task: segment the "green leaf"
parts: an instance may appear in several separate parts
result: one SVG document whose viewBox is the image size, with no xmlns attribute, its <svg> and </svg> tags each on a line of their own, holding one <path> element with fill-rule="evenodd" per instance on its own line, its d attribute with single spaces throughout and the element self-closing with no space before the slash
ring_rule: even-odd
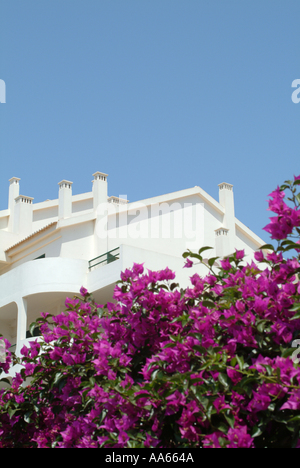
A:
<svg viewBox="0 0 300 468">
<path fill-rule="evenodd" d="M 195 253 L 191 253 L 189 256 L 193 258 L 195 258 L 199 260 L 200 261 L 202 261 L 202 256 Z"/>
<path fill-rule="evenodd" d="M 199 254 L 199 255 L 203 252 L 207 250 L 212 249 L 212 247 L 206 246 L 201 248 L 200 248 L 198 252 Z"/>
<path fill-rule="evenodd" d="M 259 321 L 257 326 L 257 330 L 261 333 L 263 333 L 265 329 L 266 323 L 269 321 L 265 320 L 261 320 L 263 321 Z"/>
<path fill-rule="evenodd" d="M 281 243 L 282 246 L 289 245 L 296 245 L 300 246 L 293 241 L 288 239 L 287 239 L 282 242 Z"/>
<path fill-rule="evenodd" d="M 219 259 L 219 257 L 212 257 L 214 258 L 210 258 L 208 261 L 209 266 L 210 266 L 212 267 L 217 259 Z"/>
<path fill-rule="evenodd" d="M 284 250 L 285 252 L 296 248 L 299 248 L 299 244 L 294 243 L 293 245 L 290 245 L 284 248 Z"/>
<path fill-rule="evenodd" d="M 296 348 L 295 347 L 293 348 L 288 348 L 283 351 L 281 355 L 281 357 L 286 358 L 290 356 L 295 352 Z"/>
<path fill-rule="evenodd" d="M 271 403 L 268 407 L 268 410 L 273 412 L 274 411 L 276 406 L 275 403 Z"/>
<path fill-rule="evenodd" d="M 62 390 L 66 384 L 67 380 L 66 376 L 65 378 L 61 378 L 59 381 L 58 388 L 59 393 L 61 393 Z"/>
<path fill-rule="evenodd" d="M 240 358 L 237 354 L 236 357 L 236 359 L 238 363 L 240 371 L 241 370 L 243 370 L 244 366 L 244 358 L 241 356 Z"/>
<path fill-rule="evenodd" d="M 222 432 L 226 434 L 227 434 L 228 430 L 228 426 L 222 421 L 219 422 L 213 425 L 217 428 L 215 429 L 217 429 Z"/>
<path fill-rule="evenodd" d="M 206 352 L 206 348 L 200 345 L 194 345 L 193 348 L 194 349 L 197 351 L 198 351 L 202 354 L 205 354 Z"/>
<path fill-rule="evenodd" d="M 231 320 L 236 319 L 236 316 L 234 315 L 232 315 L 228 317 L 227 316 L 225 320 L 225 316 L 223 314 L 222 316 L 221 314 L 220 319 L 228 321 Z"/>
<path fill-rule="evenodd" d="M 203 306 L 209 308 L 214 308 L 215 306 L 215 304 L 213 302 L 206 300 L 205 299 L 202 303 Z"/>
<path fill-rule="evenodd" d="M 160 284 L 159 287 L 168 291 L 169 290 L 168 286 L 164 284 Z"/>
<path fill-rule="evenodd" d="M 275 251 L 275 249 L 273 245 L 271 244 L 266 244 L 264 245 L 260 247 L 259 246 L 259 250 L 271 250 Z"/>
<path fill-rule="evenodd" d="M 228 442 L 227 438 L 219 437 L 218 438 L 219 443 L 221 447 L 222 448 L 226 448 L 226 447 L 228 443 Z"/>
<path fill-rule="evenodd" d="M 269 365 L 264 365 L 265 369 L 266 367 L 267 373 L 270 377 L 271 376 L 273 372 L 273 370 L 271 366 Z"/>
<path fill-rule="evenodd" d="M 300 415 L 298 415 L 291 418 L 291 419 L 287 421 L 288 424 L 293 423 L 300 423 Z"/>
<path fill-rule="evenodd" d="M 230 385 L 231 382 L 228 376 L 226 375 L 228 374 L 220 373 L 219 372 L 218 378 L 219 382 L 227 389 Z"/>
<path fill-rule="evenodd" d="M 233 357 L 230 362 L 230 366 L 235 367 L 235 366 L 237 362 L 237 358 L 235 357 Z"/>
<path fill-rule="evenodd" d="M 203 406 L 206 411 L 209 404 L 209 399 L 204 396 L 200 394 L 196 394 L 197 399 L 198 399 Z"/>
<path fill-rule="evenodd" d="M 256 437 L 260 436 L 262 433 L 263 432 L 261 428 L 257 426 L 255 426 L 252 431 L 251 437 L 255 438 Z"/>
<path fill-rule="evenodd" d="M 185 258 L 189 257 L 191 252 L 184 252 L 182 255 L 183 258 Z"/>
<path fill-rule="evenodd" d="M 177 346 L 175 342 L 171 342 L 173 343 L 167 343 L 167 344 L 163 346 L 163 349 L 172 347 L 176 347 Z"/>
<path fill-rule="evenodd" d="M 300 317 L 300 311 L 298 312 L 291 318 L 289 319 L 292 320 L 299 319 Z"/>
<path fill-rule="evenodd" d="M 238 386 L 244 388 L 248 387 L 250 383 L 251 384 L 254 383 L 254 386 L 256 382 L 257 384 L 257 377 L 253 376 L 249 375 L 251 376 L 246 376 L 239 382 Z"/>
<path fill-rule="evenodd" d="M 18 412 L 19 408 L 8 408 L 8 413 L 10 418 L 14 417 L 13 416 L 16 412 L 17 410 Z"/>
<path fill-rule="evenodd" d="M 164 374 L 159 368 L 155 370 L 154 371 L 151 376 L 151 379 L 152 381 L 157 379 L 159 380 L 163 378 L 164 376 Z"/>
<path fill-rule="evenodd" d="M 228 414 L 225 413 L 224 415 L 228 423 L 233 430 L 234 426 L 234 421 L 235 423 L 234 415 L 230 413 Z"/>
<path fill-rule="evenodd" d="M 2 378 L 1 380 L 0 378 L 0 382 L 4 382 L 10 385 L 12 383 L 6 378 Z"/>
<path fill-rule="evenodd" d="M 53 384 L 54 384 L 54 385 L 58 383 L 59 380 L 63 377 L 64 377 L 64 376 L 63 372 L 58 372 L 55 376 Z"/>
<path fill-rule="evenodd" d="M 31 335 L 34 336 L 34 332 L 35 328 L 39 327 L 37 326 L 39 325 L 35 322 L 34 322 L 30 325 L 29 330 Z"/>
<path fill-rule="evenodd" d="M 24 420 L 26 423 L 30 423 L 32 422 L 30 418 L 31 414 L 32 416 L 32 411 L 27 411 L 24 416 Z"/>
<path fill-rule="evenodd" d="M 141 399 L 142 398 L 150 398 L 150 395 L 147 393 L 141 393 L 143 394 L 136 395 L 135 398 L 137 400 Z"/>
</svg>

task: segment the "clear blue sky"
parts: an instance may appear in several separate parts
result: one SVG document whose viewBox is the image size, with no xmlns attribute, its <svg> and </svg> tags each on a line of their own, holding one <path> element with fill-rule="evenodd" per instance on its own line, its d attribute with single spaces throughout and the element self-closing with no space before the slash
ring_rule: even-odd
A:
<svg viewBox="0 0 300 468">
<path fill-rule="evenodd" d="M 57 198 L 59 180 L 66 179 L 73 181 L 73 194 L 91 191 L 92 173 L 99 170 L 109 174 L 109 195 L 127 194 L 130 202 L 199 185 L 214 198 L 218 200 L 218 184 L 225 181 L 234 185 L 236 216 L 267 242 L 270 238 L 262 229 L 268 222 L 267 195 L 286 179 L 300 174 L 300 105 L 292 102 L 292 81 L 300 78 L 300 4 L 299 0 L 66 0 L 0 0 L 0 78 L 6 82 L 6 104 L 0 104 L 0 210 L 7 207 L 8 179 L 14 176 L 21 177 L 21 194 L 35 197 L 35 202 Z"/>
</svg>

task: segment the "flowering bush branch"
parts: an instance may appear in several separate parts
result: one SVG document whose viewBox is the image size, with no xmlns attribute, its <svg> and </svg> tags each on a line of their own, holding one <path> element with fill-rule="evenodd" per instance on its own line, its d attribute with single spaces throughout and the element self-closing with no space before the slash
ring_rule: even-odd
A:
<svg viewBox="0 0 300 468">
<path fill-rule="evenodd" d="M 276 248 L 269 243 L 255 253 L 256 263 L 245 264 L 244 251 L 237 251 L 225 259 L 213 258 L 204 263 L 202 255 L 209 247 L 202 247 L 198 253 L 185 252 L 186 267 L 192 267 L 194 260 L 206 264 L 209 273 L 203 278 L 196 273 L 191 276 L 191 286 L 183 291 L 175 281 L 175 274 L 167 268 L 158 272 L 144 271 L 143 265 L 134 264 L 132 269 L 123 272 L 114 292 L 114 302 L 104 306 L 96 304 L 86 289 L 82 288 L 80 297 L 66 300 L 66 311 L 56 316 L 45 313 L 31 327 L 40 326 L 43 340 L 32 342 L 21 350 L 23 369 L 13 380 L 11 387 L 0 392 L 0 447 L 92 447 L 105 448 L 190 447 L 254 448 L 265 447 L 300 447 L 300 370 L 294 343 L 300 335 L 300 310 L 299 255 L 285 260 L 283 254 L 293 251 L 299 253 L 298 243 L 290 238 L 300 239 L 300 198 L 297 192 L 300 176 L 273 191 L 268 206 L 276 215 L 265 228 L 278 243 Z M 0 362 L 0 368 L 7 372 L 12 361 L 18 361 L 7 352 L 5 363 Z M 291 196 L 285 201 L 285 190 L 290 190 Z M 5 340 L 6 350 L 10 344 Z"/>
</svg>

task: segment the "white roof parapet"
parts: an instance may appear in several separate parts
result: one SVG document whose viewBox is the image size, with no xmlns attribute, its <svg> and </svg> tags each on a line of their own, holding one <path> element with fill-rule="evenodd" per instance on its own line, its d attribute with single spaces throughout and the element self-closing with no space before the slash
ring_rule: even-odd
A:
<svg viewBox="0 0 300 468">
<path fill-rule="evenodd" d="M 219 227 L 221 228 L 215 229 L 216 236 L 223 235 L 227 235 L 229 231 L 230 230 L 224 227 Z"/>
<path fill-rule="evenodd" d="M 105 182 L 106 178 L 107 180 L 108 174 L 101 172 L 98 171 L 93 174 L 94 180 L 104 180 Z"/>
<path fill-rule="evenodd" d="M 218 185 L 220 189 L 221 190 L 225 188 L 225 189 L 229 190 L 233 190 L 233 185 L 225 182 L 224 182 L 220 184 L 218 184 Z"/>
<path fill-rule="evenodd" d="M 11 177 L 13 178 L 9 179 L 9 181 L 12 185 L 12 183 L 17 183 L 22 179 L 15 177 Z"/>
<path fill-rule="evenodd" d="M 60 189 L 61 188 L 71 188 L 71 187 L 73 183 L 73 182 L 66 180 L 62 180 L 62 181 L 58 183 Z"/>
<path fill-rule="evenodd" d="M 110 203 L 119 204 L 128 204 L 129 202 L 129 200 L 119 197 L 114 196 L 110 196 L 108 199 L 109 204 Z"/>
<path fill-rule="evenodd" d="M 35 199 L 32 197 L 25 196 L 23 195 L 19 195 L 19 196 L 15 198 L 15 202 L 17 203 L 22 202 L 20 203 L 25 203 L 32 204 L 32 201 Z"/>
<path fill-rule="evenodd" d="M 187 197 L 193 195 L 197 195 L 203 200 L 213 207 L 217 212 L 223 215 L 225 211 L 222 205 L 218 202 L 201 188 L 199 186 L 195 186 L 195 187 L 174 192 L 163 195 L 164 202 L 168 202 L 180 198 Z M 139 203 L 146 205 L 150 205 L 156 203 L 160 203 L 162 196 L 153 197 L 146 199 L 140 200 Z"/>
</svg>

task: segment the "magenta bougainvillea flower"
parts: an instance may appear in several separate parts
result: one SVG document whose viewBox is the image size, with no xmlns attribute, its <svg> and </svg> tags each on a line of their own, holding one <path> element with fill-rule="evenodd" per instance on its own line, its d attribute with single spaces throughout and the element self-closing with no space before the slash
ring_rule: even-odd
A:
<svg viewBox="0 0 300 468">
<path fill-rule="evenodd" d="M 12 364 L 20 364 L 20 369 L 7 389 L 0 389 L 0 447 L 56 448 L 168 448 L 223 448 L 300 447 L 300 369 L 297 358 L 298 349 L 293 346 L 300 334 L 300 313 L 299 254 L 300 220 L 298 188 L 300 180 L 298 176 L 272 192 L 268 208 L 276 214 L 265 229 L 278 241 L 277 249 L 269 244 L 254 254 L 255 261 L 246 262 L 244 250 L 237 250 L 226 258 L 203 261 L 201 248 L 198 253 L 184 252 L 185 268 L 192 268 L 195 260 L 206 265 L 208 272 L 204 278 L 192 272 L 189 287 L 184 290 L 174 282 L 176 274 L 168 268 L 157 272 L 144 269 L 143 264 L 137 264 L 121 273 L 121 278 L 114 290 L 113 302 L 102 305 L 96 304 L 84 286 L 80 290 L 81 298 L 66 298 L 65 311 L 53 317 L 45 311 L 33 326 L 40 327 L 41 337 L 21 348 L 21 359 L 11 352 L 9 342 L 2 337 L 0 369 L 7 373 Z M 291 191 L 290 201 L 285 194 L 286 189 Z"/>
<path fill-rule="evenodd" d="M 193 262 L 189 259 L 187 257 L 186 262 L 183 268 L 191 268 L 193 266 Z"/>
<path fill-rule="evenodd" d="M 80 289 L 80 294 L 84 297 L 88 295 L 88 290 L 82 286 Z"/>
</svg>

